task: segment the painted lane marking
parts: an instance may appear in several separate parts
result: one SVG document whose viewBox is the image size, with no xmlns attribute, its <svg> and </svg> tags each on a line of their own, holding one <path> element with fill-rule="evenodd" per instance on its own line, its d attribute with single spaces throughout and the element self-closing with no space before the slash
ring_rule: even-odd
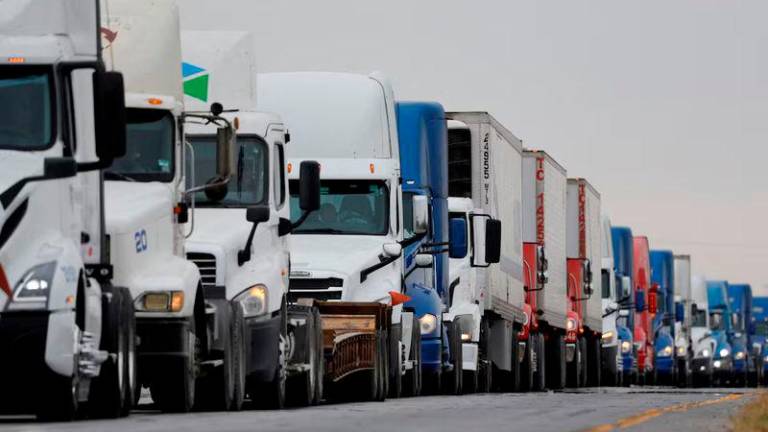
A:
<svg viewBox="0 0 768 432">
<path fill-rule="evenodd" d="M 731 394 L 715 399 L 710 399 L 701 401 L 678 404 L 662 408 L 652 408 L 635 415 L 630 416 L 619 420 L 614 423 L 600 425 L 587 429 L 586 432 L 607 432 L 619 429 L 625 429 L 642 424 L 668 413 L 683 412 L 711 405 L 738 400 L 742 398 L 745 394 Z"/>
</svg>

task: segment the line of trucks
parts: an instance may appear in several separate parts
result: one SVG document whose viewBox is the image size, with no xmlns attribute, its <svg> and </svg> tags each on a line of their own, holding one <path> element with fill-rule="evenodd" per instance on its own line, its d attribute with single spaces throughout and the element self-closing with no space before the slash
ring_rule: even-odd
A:
<svg viewBox="0 0 768 432">
<path fill-rule="evenodd" d="M 1 413 L 31 413 L 45 420 L 124 416 L 138 403 L 142 387 L 149 390 L 154 406 L 165 412 L 306 406 L 325 400 L 372 400 L 443 393 L 538 391 L 568 387 L 662 383 L 673 385 L 758 384 L 768 368 L 768 298 L 752 297 L 751 287 L 690 276 L 690 257 L 649 248 L 649 241 L 603 216 L 599 191 L 584 178 L 574 178 L 546 151 L 530 149 L 487 112 L 446 112 L 439 103 L 399 101 L 385 76 L 311 72 L 257 74 L 250 33 L 185 31 L 179 27 L 178 8 L 172 0 L 36 0 L 0 2 L 0 327 Z"/>
</svg>

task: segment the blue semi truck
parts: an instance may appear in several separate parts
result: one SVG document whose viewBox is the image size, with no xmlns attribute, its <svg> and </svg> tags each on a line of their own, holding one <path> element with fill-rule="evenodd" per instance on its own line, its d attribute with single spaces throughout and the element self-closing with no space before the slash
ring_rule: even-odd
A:
<svg viewBox="0 0 768 432">
<path fill-rule="evenodd" d="M 762 345 L 756 342 L 752 334 L 753 327 L 753 299 L 751 286 L 747 284 L 728 284 L 728 291 L 729 301 L 731 308 L 731 316 L 732 330 L 730 336 L 733 352 L 734 363 L 733 384 L 741 386 L 745 386 L 751 382 L 757 383 L 757 361 L 761 356 Z"/>
<path fill-rule="evenodd" d="M 753 297 L 753 324 L 750 332 L 752 336 L 754 343 L 759 343 L 761 346 L 761 358 L 759 363 L 760 369 L 760 373 L 758 379 L 760 385 L 766 385 L 768 380 L 768 297 Z"/>
<path fill-rule="evenodd" d="M 651 272 L 651 282 L 656 288 L 656 298 L 657 304 L 656 313 L 653 319 L 654 345 L 655 356 L 654 357 L 655 365 L 654 370 L 656 375 L 655 383 L 670 385 L 675 384 L 676 374 L 675 356 L 674 295 L 674 255 L 671 251 L 663 250 L 652 250 L 650 254 Z"/>
<path fill-rule="evenodd" d="M 420 380 L 413 372 L 421 375 L 425 390 L 432 392 L 444 391 L 455 394 L 460 393 L 463 387 L 461 368 L 461 334 L 451 325 L 442 322 L 443 305 L 448 293 L 448 262 L 449 256 L 447 131 L 445 114 L 441 104 L 430 102 L 397 102 L 396 109 L 400 150 L 405 232 L 403 244 L 405 293 L 410 298 L 404 306 L 413 309 L 419 322 L 421 343 L 420 370 L 407 373 L 405 384 L 406 393 L 418 394 L 418 387 L 415 391 L 412 386 Z M 415 230 L 409 224 L 414 206 L 425 205 L 429 210 L 429 227 L 421 234 L 415 234 Z"/>
<path fill-rule="evenodd" d="M 633 235 L 631 229 L 627 227 L 612 227 L 611 229 L 617 285 L 621 290 L 618 303 L 620 310 L 616 325 L 622 361 L 622 381 L 625 386 L 636 382 L 638 373 L 638 367 L 633 335 L 635 306 L 634 302 L 632 277 L 633 273 Z"/>
<path fill-rule="evenodd" d="M 728 295 L 728 281 L 707 281 L 707 294 L 710 331 L 710 336 L 715 340 L 715 349 L 713 355 L 713 381 L 715 386 L 720 386 L 729 381 L 730 381 L 733 369 L 733 351 L 729 336 L 732 330 L 731 310 Z"/>
</svg>

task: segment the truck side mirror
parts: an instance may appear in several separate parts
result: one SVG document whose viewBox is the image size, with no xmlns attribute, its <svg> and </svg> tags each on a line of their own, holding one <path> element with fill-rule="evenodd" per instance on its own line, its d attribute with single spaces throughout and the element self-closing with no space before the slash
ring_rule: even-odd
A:
<svg viewBox="0 0 768 432">
<path fill-rule="evenodd" d="M 501 236 L 502 224 L 500 220 L 494 219 L 488 219 L 486 222 L 485 238 L 486 236 L 485 247 L 485 260 L 487 264 L 499 263 L 501 251 Z"/>
<path fill-rule="evenodd" d="M 676 322 L 684 322 L 685 318 L 685 308 L 683 303 L 682 302 L 678 302 L 676 303 L 675 304 L 675 318 Z"/>
<path fill-rule="evenodd" d="M 417 254 L 415 258 L 416 267 L 421 268 L 431 268 L 434 263 L 434 256 L 431 254 Z"/>
<path fill-rule="evenodd" d="M 103 164 L 110 166 L 113 160 L 124 156 L 126 152 L 126 119 L 125 96 L 123 77 L 121 73 L 115 72 L 95 71 L 93 77 L 94 111 L 96 150 L 96 155 Z"/>
<path fill-rule="evenodd" d="M 620 309 L 618 312 L 619 317 L 625 318 L 630 316 L 630 311 L 627 309 Z"/>
<path fill-rule="evenodd" d="M 235 135 L 234 130 L 231 126 L 227 125 L 228 126 L 218 127 L 216 136 L 217 150 L 217 170 L 216 172 L 219 179 L 229 179 L 235 170 L 234 165 L 233 151 L 235 143 Z"/>
<path fill-rule="evenodd" d="M 621 286 L 622 298 L 630 297 L 632 288 L 631 284 L 631 280 L 629 276 L 622 276 L 621 279 Z"/>
<path fill-rule="evenodd" d="M 462 218 L 450 218 L 450 228 L 449 239 L 450 237 L 449 254 L 450 258 L 460 259 L 465 258 L 468 252 L 467 226 L 466 219 Z"/>
<path fill-rule="evenodd" d="M 255 224 L 268 221 L 270 217 L 270 209 L 268 205 L 258 205 L 250 207 L 246 210 L 246 219 L 247 221 Z"/>
<path fill-rule="evenodd" d="M 645 309 L 645 293 L 642 291 L 638 291 L 635 296 L 636 297 L 635 304 L 637 313 L 638 312 L 643 312 Z"/>
<path fill-rule="evenodd" d="M 74 158 L 70 157 L 49 157 L 44 159 L 44 172 L 43 177 L 46 179 L 57 179 L 73 177 L 77 174 L 77 164 Z"/>
<path fill-rule="evenodd" d="M 312 212 L 320 209 L 320 166 L 318 162 L 314 161 L 302 161 L 300 167 L 300 191 L 299 204 L 302 211 L 307 212 Z"/>
<path fill-rule="evenodd" d="M 415 234 L 423 234 L 427 232 L 429 224 L 428 221 L 428 200 L 426 196 L 420 195 L 414 195 L 412 198 L 413 222 L 413 229 Z"/>
</svg>

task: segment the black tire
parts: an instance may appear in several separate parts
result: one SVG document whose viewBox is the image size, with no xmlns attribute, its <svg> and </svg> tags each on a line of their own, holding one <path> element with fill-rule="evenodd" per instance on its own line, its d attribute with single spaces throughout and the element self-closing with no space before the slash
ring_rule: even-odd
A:
<svg viewBox="0 0 768 432">
<path fill-rule="evenodd" d="M 403 356 L 400 347 L 400 342 L 402 338 L 402 327 L 398 327 L 398 331 L 394 331 L 395 327 L 393 327 L 393 331 L 390 331 L 389 336 L 388 365 L 389 363 L 388 374 L 388 398 L 399 398 L 402 396 L 403 388 L 403 381 L 402 366 Z"/>
<path fill-rule="evenodd" d="M 602 349 L 600 343 L 601 339 L 595 336 L 596 337 L 590 337 L 587 341 L 587 361 L 588 371 L 586 383 L 586 387 L 600 387 L 602 383 L 601 364 L 601 353 Z"/>
<path fill-rule="evenodd" d="M 536 354 L 536 369 L 533 376 L 533 391 L 543 391 L 547 389 L 548 372 L 547 368 L 548 354 L 547 346 L 543 333 L 536 333 L 535 336 L 534 344 L 532 348 Z"/>
<path fill-rule="evenodd" d="M 231 403 L 228 409 L 231 411 L 240 411 L 243 407 L 245 399 L 246 387 L 246 348 L 244 344 L 244 320 L 242 308 L 237 305 L 232 305 L 231 324 L 231 330 L 230 330 L 233 359 L 233 366 L 232 370 L 233 382 L 233 395 Z"/>
<path fill-rule="evenodd" d="M 61 422 L 74 420 L 78 411 L 79 405 L 77 397 L 78 389 L 78 382 L 76 378 L 60 376 L 51 372 L 47 380 L 45 380 L 45 391 L 42 396 L 43 402 L 37 408 L 36 416 L 39 421 L 46 422 Z"/>
<path fill-rule="evenodd" d="M 580 368 L 579 387 L 586 387 L 588 378 L 590 364 L 589 362 L 588 353 L 587 342 L 586 338 L 582 337 L 579 341 L 580 359 Z"/>
<path fill-rule="evenodd" d="M 460 324 L 454 320 L 451 324 L 448 330 L 449 349 L 451 356 L 452 370 L 446 373 L 443 381 L 444 393 L 452 395 L 460 395 L 462 392 L 462 381 L 463 376 L 462 365 L 462 350 L 460 334 Z"/>
<path fill-rule="evenodd" d="M 519 383 L 520 381 L 519 391 L 524 392 L 528 392 L 532 390 L 534 386 L 534 363 L 533 348 L 532 342 L 534 338 L 534 334 L 530 334 L 528 340 L 525 345 L 525 351 L 523 354 L 523 360 L 519 364 Z"/>
<path fill-rule="evenodd" d="M 271 380 L 267 382 L 260 382 L 256 381 L 250 377 L 246 377 L 246 393 L 249 394 L 256 408 L 261 409 L 281 409 L 285 407 L 286 399 L 286 389 L 287 379 L 285 345 L 287 338 L 287 308 L 284 304 L 281 310 L 281 314 L 282 318 L 281 322 L 280 339 L 277 341 L 278 347 L 276 367 Z"/>
<path fill-rule="evenodd" d="M 421 381 L 421 364 L 420 360 L 421 348 L 421 334 L 417 325 L 412 326 L 411 353 L 411 358 L 413 366 L 411 369 L 406 371 L 403 383 L 403 395 L 410 397 L 415 397 L 420 396 L 422 384 Z"/>
<path fill-rule="evenodd" d="M 133 306 L 130 300 L 130 295 L 126 297 L 125 290 L 105 285 L 102 289 L 102 333 L 99 349 L 108 352 L 110 356 L 101 366 L 99 376 L 92 380 L 89 396 L 89 415 L 94 418 L 116 418 L 120 417 L 129 411 L 132 404 L 132 399 L 126 397 L 131 394 L 128 388 L 128 374 L 127 370 L 129 357 L 127 351 L 129 344 L 129 326 L 133 324 L 130 320 L 132 315 L 127 309 L 133 310 Z"/>
<path fill-rule="evenodd" d="M 135 312 L 133 304 L 133 299 L 129 289 L 122 287 L 119 289 L 123 292 L 123 296 L 127 301 L 123 302 L 124 314 L 122 322 L 126 336 L 126 367 L 124 369 L 126 376 L 125 380 L 126 384 L 125 389 L 125 403 L 121 416 L 127 416 L 133 408 L 137 406 L 141 391 L 141 387 L 138 381 L 138 377 L 136 341 L 136 331 Z"/>
<path fill-rule="evenodd" d="M 222 352 L 214 354 L 224 363 L 219 366 L 209 371 L 207 375 L 199 378 L 197 384 L 195 407 L 196 409 L 208 411 L 225 411 L 230 409 L 233 402 L 235 390 L 235 359 L 236 355 L 232 341 L 232 324 L 230 321 L 230 325 L 222 326 L 221 338 Z M 235 319 L 230 314 L 230 320 Z"/>
<path fill-rule="evenodd" d="M 317 339 L 316 335 L 317 329 L 316 311 L 314 307 L 306 317 L 306 327 L 303 335 L 307 338 L 306 344 L 309 366 L 307 370 L 287 378 L 287 401 L 288 405 L 298 407 L 304 407 L 312 405 L 316 399 L 317 368 L 316 364 L 319 360 L 317 356 Z"/>
<path fill-rule="evenodd" d="M 565 341 L 563 336 L 558 334 L 553 334 L 550 340 L 549 349 L 547 354 L 546 369 L 547 386 L 551 389 L 556 390 L 564 388 L 566 383 L 566 368 L 565 345 Z"/>
<path fill-rule="evenodd" d="M 152 399 L 161 411 L 171 413 L 185 413 L 191 411 L 194 406 L 196 390 L 196 371 L 199 353 L 199 342 L 196 335 L 196 320 L 193 315 L 190 323 L 189 330 L 195 348 L 184 358 L 168 358 L 163 367 L 153 372 L 154 376 L 150 388 Z"/>
<path fill-rule="evenodd" d="M 479 354 L 477 368 L 478 366 L 477 391 L 483 393 L 487 393 L 494 389 L 494 368 L 490 359 L 490 346 L 491 328 L 488 319 L 482 319 L 481 324 Z M 516 352 L 514 348 L 516 344 L 516 333 L 513 329 L 512 351 L 511 355 L 514 356 Z M 515 373 L 516 366 L 514 358 L 512 356 L 512 374 Z"/>
</svg>

